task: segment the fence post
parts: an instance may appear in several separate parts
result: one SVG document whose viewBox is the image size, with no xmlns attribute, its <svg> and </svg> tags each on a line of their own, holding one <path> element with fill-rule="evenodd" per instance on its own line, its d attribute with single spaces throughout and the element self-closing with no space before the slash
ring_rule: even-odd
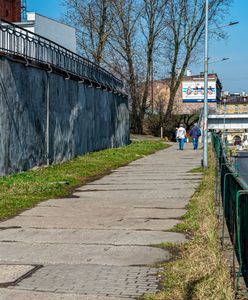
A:
<svg viewBox="0 0 248 300">
<path fill-rule="evenodd" d="M 229 173 L 225 173 L 224 177 L 223 192 L 223 196 L 222 200 L 223 206 L 223 210 L 222 227 L 222 236 L 221 241 L 222 249 L 223 251 L 224 243 L 224 231 L 225 217 L 226 201 L 226 180 L 227 176 L 234 175 L 232 176 L 237 176 L 239 175 L 230 172 Z"/>
<path fill-rule="evenodd" d="M 46 102 L 46 163 L 48 167 L 50 164 L 50 77 L 48 72 L 47 75 L 47 85 Z"/>
<path fill-rule="evenodd" d="M 248 190 L 240 190 L 236 192 L 236 217 L 237 235 L 236 233 L 237 238 L 239 261 L 239 270 L 236 283 L 236 290 L 237 292 L 240 277 L 241 275 L 243 263 L 242 260 L 241 246 L 240 237 L 240 227 L 239 210 L 239 200 L 241 195 L 248 195 Z M 235 242 L 234 245 L 235 247 Z"/>
</svg>

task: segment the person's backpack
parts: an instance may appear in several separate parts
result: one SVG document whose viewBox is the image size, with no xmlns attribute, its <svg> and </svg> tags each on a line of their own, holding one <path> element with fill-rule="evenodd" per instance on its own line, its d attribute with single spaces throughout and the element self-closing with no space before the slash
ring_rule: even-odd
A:
<svg viewBox="0 0 248 300">
<path fill-rule="evenodd" d="M 201 131 L 199 127 L 197 127 L 197 137 L 200 137 L 201 135 Z"/>
</svg>

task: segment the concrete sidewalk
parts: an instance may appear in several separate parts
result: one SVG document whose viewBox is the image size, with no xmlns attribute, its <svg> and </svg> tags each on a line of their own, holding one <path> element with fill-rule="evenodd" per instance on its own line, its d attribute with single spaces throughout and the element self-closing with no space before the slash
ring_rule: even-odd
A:
<svg viewBox="0 0 248 300">
<path fill-rule="evenodd" d="M 0 299 L 47 299 L 112 299 L 135 298 L 143 294 L 157 291 L 159 280 L 157 276 L 158 269 L 155 264 L 170 259 L 170 252 L 151 246 L 163 242 L 179 242 L 185 240 L 183 234 L 168 232 L 172 227 L 180 222 L 179 218 L 186 212 L 185 207 L 198 184 L 201 176 L 197 174 L 188 173 L 192 168 L 200 166 L 201 156 L 201 151 L 193 151 L 191 144 L 186 146 L 186 150 L 178 152 L 176 145 L 152 155 L 145 157 L 114 171 L 109 175 L 77 189 L 71 198 L 57 199 L 48 200 L 10 220 L 0 223 Z"/>
</svg>

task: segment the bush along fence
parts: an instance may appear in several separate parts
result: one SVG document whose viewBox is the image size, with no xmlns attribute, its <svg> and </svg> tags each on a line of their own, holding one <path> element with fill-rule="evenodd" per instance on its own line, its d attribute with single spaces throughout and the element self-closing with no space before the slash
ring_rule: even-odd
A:
<svg viewBox="0 0 248 300">
<path fill-rule="evenodd" d="M 219 207 L 223 209 L 222 234 L 221 240 L 223 246 L 224 240 L 224 228 L 226 223 L 233 246 L 234 253 L 233 258 L 233 273 L 236 291 L 239 292 L 240 279 L 241 275 L 244 279 L 246 286 L 248 286 L 248 186 L 244 179 L 248 174 L 242 174 L 237 165 L 237 155 L 235 156 L 229 155 L 230 152 L 227 147 L 222 141 L 221 137 L 214 133 L 213 132 L 212 139 L 213 145 L 216 157 L 216 199 Z M 235 254 L 239 264 L 238 272 L 235 267 Z"/>
</svg>

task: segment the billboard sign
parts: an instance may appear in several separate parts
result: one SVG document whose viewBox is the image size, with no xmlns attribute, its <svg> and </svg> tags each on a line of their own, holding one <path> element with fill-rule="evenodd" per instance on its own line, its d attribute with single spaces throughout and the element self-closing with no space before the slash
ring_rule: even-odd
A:
<svg viewBox="0 0 248 300">
<path fill-rule="evenodd" d="M 185 81 L 183 82 L 182 83 L 182 94 L 183 102 L 203 102 L 204 100 L 204 81 Z M 216 94 L 216 82 L 210 81 L 212 82 L 208 82 L 208 101 L 211 102 L 216 102 L 217 95 Z"/>
</svg>

